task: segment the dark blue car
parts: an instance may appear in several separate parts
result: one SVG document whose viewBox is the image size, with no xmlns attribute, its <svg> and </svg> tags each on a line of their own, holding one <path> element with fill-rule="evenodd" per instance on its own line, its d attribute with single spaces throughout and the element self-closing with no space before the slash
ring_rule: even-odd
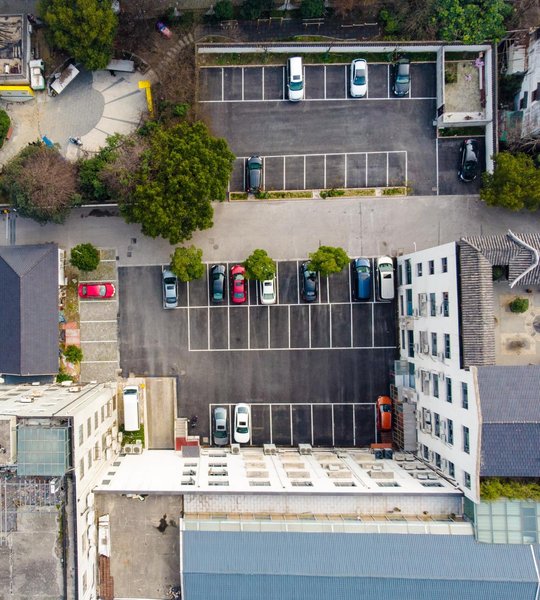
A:
<svg viewBox="0 0 540 600">
<path fill-rule="evenodd" d="M 371 268 L 370 260 L 366 258 L 356 258 L 352 264 L 353 286 L 353 291 L 355 300 L 369 300 L 371 296 L 372 283 Z"/>
</svg>

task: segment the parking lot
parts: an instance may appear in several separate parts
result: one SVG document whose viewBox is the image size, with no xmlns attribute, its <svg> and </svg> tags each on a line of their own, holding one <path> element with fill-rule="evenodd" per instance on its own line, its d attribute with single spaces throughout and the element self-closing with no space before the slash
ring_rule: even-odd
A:
<svg viewBox="0 0 540 600">
<path fill-rule="evenodd" d="M 160 267 L 135 267 L 119 269 L 119 283 L 123 301 L 120 311 L 120 346 L 121 366 L 124 374 L 177 376 L 179 415 L 199 414 L 199 430 L 203 436 L 209 431 L 208 408 L 211 404 L 246 402 L 256 406 L 254 416 L 261 414 L 254 437 L 258 443 L 291 443 L 291 426 L 294 444 L 306 440 L 311 443 L 313 427 L 315 444 L 330 445 L 332 439 L 355 441 L 358 446 L 374 441 L 374 403 L 378 395 L 388 393 L 396 344 L 394 303 L 376 301 L 352 302 L 349 270 L 320 280 L 319 301 L 311 305 L 301 302 L 299 286 L 299 261 L 278 261 L 277 283 L 278 303 L 270 306 L 260 306 L 255 282 L 249 282 L 248 303 L 244 305 L 211 305 L 209 299 L 208 272 L 201 280 L 179 285 L 179 308 L 163 310 Z M 272 404 L 272 423 L 264 416 Z M 331 404 L 345 405 L 332 412 Z"/>
<path fill-rule="evenodd" d="M 391 66 L 386 63 L 369 63 L 368 97 L 359 99 L 349 97 L 349 64 L 304 65 L 305 100 L 298 103 L 287 102 L 285 90 L 285 68 L 281 66 L 258 66 L 204 67 L 200 69 L 200 106 L 215 135 L 226 138 L 237 158 L 230 184 L 231 191 L 245 190 L 244 167 L 246 157 L 260 155 L 264 162 L 264 188 L 293 190 L 347 187 L 378 187 L 407 185 L 414 195 L 477 193 L 479 181 L 465 185 L 457 179 L 459 141 L 438 138 L 433 124 L 436 108 L 436 63 L 411 63 L 411 83 L 409 96 L 402 98 L 394 97 L 391 90 Z"/>
</svg>

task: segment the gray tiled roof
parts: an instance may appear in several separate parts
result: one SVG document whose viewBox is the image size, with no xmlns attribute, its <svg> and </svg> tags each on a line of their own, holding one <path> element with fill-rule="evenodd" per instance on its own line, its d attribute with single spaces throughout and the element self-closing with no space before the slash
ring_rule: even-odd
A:
<svg viewBox="0 0 540 600">
<path fill-rule="evenodd" d="M 477 374 L 480 406 L 482 415 L 481 476 L 540 477 L 540 364 L 526 366 L 506 366 L 478 367 Z"/>
<path fill-rule="evenodd" d="M 337 598 L 344 600 L 363 598 L 399 598 L 403 600 L 433 600 L 455 598 L 482 600 L 518 600 L 535 597 L 537 577 L 530 546 L 498 544 L 494 545 L 477 543 L 472 536 L 384 534 L 182 531 L 184 598 L 191 600 L 222 598 L 269 600 L 277 598 L 303 600 L 318 598 Z"/>
<path fill-rule="evenodd" d="M 58 248 L 56 244 L 43 244 L 26 246 L 0 246 L 0 336 L 0 373 L 18 375 L 38 375 L 53 374 L 58 371 Z"/>
</svg>

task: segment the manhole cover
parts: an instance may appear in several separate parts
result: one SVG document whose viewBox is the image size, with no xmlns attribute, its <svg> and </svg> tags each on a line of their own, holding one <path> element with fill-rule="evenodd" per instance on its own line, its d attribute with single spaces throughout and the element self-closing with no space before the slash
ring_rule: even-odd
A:
<svg viewBox="0 0 540 600">
<path fill-rule="evenodd" d="M 538 316 L 536 316 L 533 322 L 533 326 L 534 330 L 538 333 L 540 333 L 540 315 Z"/>
</svg>

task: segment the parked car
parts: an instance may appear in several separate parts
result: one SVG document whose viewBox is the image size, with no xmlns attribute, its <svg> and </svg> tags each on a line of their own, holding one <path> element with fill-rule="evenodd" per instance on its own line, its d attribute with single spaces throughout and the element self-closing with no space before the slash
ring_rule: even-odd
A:
<svg viewBox="0 0 540 600">
<path fill-rule="evenodd" d="M 367 61 L 364 59 L 356 59 L 352 61 L 350 72 L 350 96 L 360 98 L 367 96 L 368 86 L 368 70 Z"/>
<path fill-rule="evenodd" d="M 268 280 L 260 281 L 259 284 L 259 295 L 261 304 L 268 305 L 276 303 L 277 296 L 276 289 L 276 277 Z"/>
<path fill-rule="evenodd" d="M 217 446 L 222 446 L 227 445 L 229 441 L 229 437 L 227 423 L 227 416 L 228 418 L 227 410 L 223 407 L 216 407 L 213 411 L 213 434 L 214 444 Z"/>
<path fill-rule="evenodd" d="M 292 57 L 287 60 L 286 74 L 287 78 L 287 89 L 288 99 L 293 102 L 303 100 L 304 96 L 304 80 L 302 58 L 300 57 Z"/>
<path fill-rule="evenodd" d="M 353 281 L 353 295 L 355 300 L 369 300 L 371 296 L 372 281 L 371 272 L 371 263 L 369 259 L 365 258 L 358 258 L 352 261 Z"/>
<path fill-rule="evenodd" d="M 463 141 L 460 147 L 460 155 L 458 177 L 465 182 L 473 182 L 477 177 L 479 169 L 479 145 L 477 141 L 473 139 L 468 139 Z"/>
<path fill-rule="evenodd" d="M 393 66 L 393 81 L 392 90 L 395 96 L 401 97 L 409 95 L 411 78 L 410 77 L 410 61 L 406 58 L 400 58 Z"/>
<path fill-rule="evenodd" d="M 301 296 L 304 301 L 309 303 L 318 301 L 318 277 L 316 271 L 309 270 L 308 263 L 303 263 L 300 268 L 301 290 Z"/>
<path fill-rule="evenodd" d="M 263 167 L 263 162 L 260 156 L 251 156 L 246 163 L 246 190 L 250 193 L 259 193 L 262 187 Z"/>
<path fill-rule="evenodd" d="M 162 274 L 163 294 L 163 301 L 165 309 L 176 308 L 178 301 L 178 281 L 176 275 L 172 271 L 165 269 Z"/>
<path fill-rule="evenodd" d="M 237 443 L 249 443 L 251 437 L 250 430 L 250 424 L 251 418 L 250 407 L 246 404 L 239 404 L 235 406 L 234 420 L 235 424 L 234 429 L 234 438 Z"/>
<path fill-rule="evenodd" d="M 84 298 L 112 298 L 115 294 L 115 286 L 111 283 L 84 283 L 79 285 L 78 289 L 78 293 L 79 297 Z"/>
<path fill-rule="evenodd" d="M 218 264 L 211 267 L 210 277 L 211 283 L 211 296 L 212 302 L 218 304 L 223 302 L 225 293 L 225 278 L 226 268 L 223 264 Z"/>
<path fill-rule="evenodd" d="M 167 39 L 170 39 L 172 34 L 170 30 L 162 21 L 158 21 L 156 24 L 156 28 L 159 33 L 164 37 Z"/>
<path fill-rule="evenodd" d="M 247 284 L 244 267 L 241 265 L 234 265 L 230 271 L 230 279 L 231 301 L 235 304 L 244 304 L 247 300 Z"/>
<path fill-rule="evenodd" d="M 392 300 L 394 297 L 394 270 L 392 258 L 385 256 L 383 256 L 377 259 L 377 271 L 378 279 L 379 295 L 382 300 Z"/>
<path fill-rule="evenodd" d="M 381 431 L 386 431 L 391 430 L 392 426 L 392 403 L 391 399 L 387 396 L 379 396 L 377 399 L 377 429 Z"/>
</svg>

